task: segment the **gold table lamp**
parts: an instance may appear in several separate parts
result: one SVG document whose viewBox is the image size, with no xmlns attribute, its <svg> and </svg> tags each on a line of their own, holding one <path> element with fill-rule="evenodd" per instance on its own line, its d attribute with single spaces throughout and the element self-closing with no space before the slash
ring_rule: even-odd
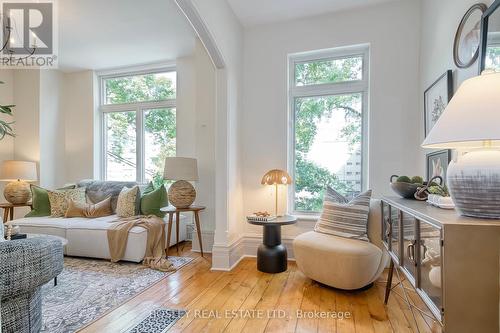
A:
<svg viewBox="0 0 500 333">
<path fill-rule="evenodd" d="M 31 192 L 29 182 L 33 182 L 37 180 L 36 162 L 8 160 L 2 163 L 0 167 L 0 181 L 6 181 L 10 183 L 4 188 L 4 196 L 7 201 L 15 205 L 27 203 L 31 198 Z"/>
<path fill-rule="evenodd" d="M 261 181 L 261 185 L 275 185 L 275 215 L 278 216 L 278 185 L 288 185 L 292 183 L 292 180 L 290 176 L 286 171 L 278 169 L 274 169 L 267 172 L 263 177 Z"/>
</svg>

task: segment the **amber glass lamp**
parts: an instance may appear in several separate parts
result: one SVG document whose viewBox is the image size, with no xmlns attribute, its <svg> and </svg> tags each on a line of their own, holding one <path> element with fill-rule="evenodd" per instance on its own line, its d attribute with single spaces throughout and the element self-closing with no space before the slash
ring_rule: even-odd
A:
<svg viewBox="0 0 500 333">
<path fill-rule="evenodd" d="M 278 217 L 278 185 L 288 185 L 292 183 L 292 180 L 290 176 L 286 171 L 278 169 L 274 169 L 267 172 L 263 177 L 261 181 L 261 185 L 275 185 L 275 213 Z"/>
</svg>

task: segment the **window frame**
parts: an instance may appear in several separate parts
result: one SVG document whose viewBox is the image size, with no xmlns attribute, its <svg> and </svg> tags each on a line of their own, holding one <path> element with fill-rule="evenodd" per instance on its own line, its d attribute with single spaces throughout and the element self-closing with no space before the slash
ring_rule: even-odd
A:
<svg viewBox="0 0 500 333">
<path fill-rule="evenodd" d="M 368 126 L 369 114 L 370 48 L 367 44 L 346 47 L 293 54 L 288 54 L 288 108 L 287 169 L 292 179 L 295 179 L 295 121 L 296 107 L 295 99 L 300 98 L 329 96 L 353 94 L 361 94 L 362 98 L 361 161 L 361 191 L 366 190 L 369 182 L 368 167 L 368 149 L 369 133 Z M 296 64 L 308 62 L 334 60 L 347 58 L 351 57 L 362 57 L 362 79 L 329 83 L 325 83 L 297 86 L 295 80 L 295 76 Z M 287 210 L 289 214 L 297 216 L 305 220 L 315 220 L 319 217 L 320 212 L 299 211 L 295 210 L 295 181 L 288 188 L 288 195 Z"/>
<path fill-rule="evenodd" d="M 114 104 L 105 104 L 106 100 L 106 91 L 105 80 L 111 79 L 169 72 L 177 72 L 175 64 L 171 64 L 163 66 L 155 67 L 151 68 L 146 66 L 139 68 L 133 68 L 103 71 L 98 73 L 99 95 L 99 114 L 101 127 L 100 131 L 101 143 L 100 176 L 101 180 L 106 180 L 107 172 L 107 144 L 106 121 L 105 115 L 109 113 L 136 111 L 136 182 L 141 183 L 146 183 L 145 164 L 145 133 L 144 122 L 145 112 L 150 110 L 166 108 L 175 108 L 177 120 L 177 110 L 176 106 L 177 90 L 176 86 L 176 98 L 157 101 L 138 102 Z"/>
</svg>

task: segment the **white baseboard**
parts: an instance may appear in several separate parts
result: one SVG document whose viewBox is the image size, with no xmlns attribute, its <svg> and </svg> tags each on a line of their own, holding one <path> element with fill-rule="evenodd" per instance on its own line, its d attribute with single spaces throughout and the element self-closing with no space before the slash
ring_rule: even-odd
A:
<svg viewBox="0 0 500 333">
<path fill-rule="evenodd" d="M 241 260 L 247 257 L 256 257 L 258 247 L 262 242 L 262 235 L 254 234 L 247 234 L 227 246 L 219 245 L 214 245 L 212 255 L 212 270 L 226 271 L 230 271 L 239 264 Z M 282 243 L 287 249 L 289 260 L 294 260 L 293 245 L 292 247 L 293 238 L 282 238 Z"/>
<path fill-rule="evenodd" d="M 202 231 L 202 238 L 203 252 L 206 253 L 212 253 L 212 249 L 214 244 L 214 232 L 212 231 Z M 200 250 L 198 238 L 196 231 L 193 231 L 192 250 L 194 252 L 200 252 Z"/>
</svg>

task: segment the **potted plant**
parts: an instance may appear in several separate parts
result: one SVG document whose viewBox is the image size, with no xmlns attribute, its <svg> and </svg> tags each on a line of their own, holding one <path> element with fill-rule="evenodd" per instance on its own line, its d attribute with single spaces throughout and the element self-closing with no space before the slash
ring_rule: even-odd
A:
<svg viewBox="0 0 500 333">
<path fill-rule="evenodd" d="M 9 136 L 14 137 L 15 135 L 11 126 L 13 122 L 7 122 L 1 119 L 0 120 L 0 140 L 2 140 L 5 136 Z M 6 114 L 10 116 L 12 116 L 12 109 L 15 105 L 1 105 L 0 103 L 0 114 Z M 0 84 L 4 84 L 4 82 L 0 81 Z"/>
</svg>

